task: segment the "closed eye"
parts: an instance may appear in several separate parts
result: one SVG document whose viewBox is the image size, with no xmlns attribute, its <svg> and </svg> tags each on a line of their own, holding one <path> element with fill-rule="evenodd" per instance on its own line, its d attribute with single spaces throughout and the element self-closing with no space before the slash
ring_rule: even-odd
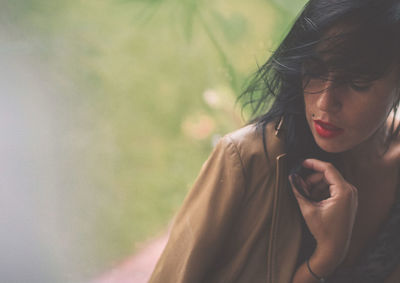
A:
<svg viewBox="0 0 400 283">
<path fill-rule="evenodd" d="M 368 91 L 371 87 L 371 84 L 360 83 L 352 81 L 352 82 L 349 83 L 350 87 L 354 90 L 360 92 L 364 92 Z"/>
</svg>

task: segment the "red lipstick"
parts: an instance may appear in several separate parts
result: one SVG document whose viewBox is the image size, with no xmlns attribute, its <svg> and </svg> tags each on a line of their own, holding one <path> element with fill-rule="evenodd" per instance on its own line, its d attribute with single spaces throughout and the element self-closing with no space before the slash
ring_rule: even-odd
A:
<svg viewBox="0 0 400 283">
<path fill-rule="evenodd" d="M 314 126 L 316 131 L 321 137 L 326 138 L 332 138 L 337 136 L 343 133 L 344 131 L 344 129 L 335 126 L 335 125 L 319 120 L 314 120 Z"/>
</svg>

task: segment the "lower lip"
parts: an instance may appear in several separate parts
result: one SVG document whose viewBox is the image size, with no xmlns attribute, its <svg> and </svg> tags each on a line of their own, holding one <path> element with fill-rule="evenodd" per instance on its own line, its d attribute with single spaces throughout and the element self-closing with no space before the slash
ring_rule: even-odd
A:
<svg viewBox="0 0 400 283">
<path fill-rule="evenodd" d="M 333 138 L 337 136 L 342 134 L 344 130 L 342 129 L 334 130 L 325 128 L 320 124 L 314 121 L 314 126 L 318 135 L 324 138 Z"/>
</svg>

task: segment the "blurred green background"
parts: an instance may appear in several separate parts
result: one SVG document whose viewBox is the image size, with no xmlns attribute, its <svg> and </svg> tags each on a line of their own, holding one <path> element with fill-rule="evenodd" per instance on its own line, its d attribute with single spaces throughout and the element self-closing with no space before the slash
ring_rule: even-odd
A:
<svg viewBox="0 0 400 283">
<path fill-rule="evenodd" d="M 55 206 L 66 211 L 69 216 L 59 221 L 59 230 L 69 236 L 84 256 L 72 264 L 70 278 L 89 278 L 116 264 L 139 249 L 148 240 L 164 233 L 201 167 L 219 137 L 243 125 L 248 113 L 241 111 L 241 104 L 234 103 L 249 76 L 265 61 L 286 33 L 290 24 L 306 1 L 300 0 L 88 0 L 51 1 L 47 0 L 13 0 L 1 5 L 3 29 L 8 29 L 10 48 L 20 48 L 19 42 L 25 42 L 24 48 L 35 57 L 41 68 L 46 68 L 57 80 L 50 82 L 59 92 L 55 99 L 68 110 L 58 112 L 64 119 L 61 149 L 70 157 L 68 167 L 79 173 L 77 179 L 70 180 L 67 173 L 64 181 L 69 185 L 68 193 L 60 199 L 60 204 Z"/>
</svg>

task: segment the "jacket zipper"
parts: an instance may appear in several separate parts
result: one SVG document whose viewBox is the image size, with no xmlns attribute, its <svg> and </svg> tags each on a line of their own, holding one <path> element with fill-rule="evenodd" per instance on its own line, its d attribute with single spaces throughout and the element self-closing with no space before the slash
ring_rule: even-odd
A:
<svg viewBox="0 0 400 283">
<path fill-rule="evenodd" d="M 275 283 L 274 279 L 275 261 L 275 243 L 277 230 L 278 220 L 278 216 L 279 212 L 278 207 L 280 199 L 280 191 L 279 191 L 281 175 L 283 170 L 281 169 L 282 165 L 281 158 L 286 156 L 286 153 L 280 155 L 276 157 L 276 171 L 275 180 L 276 180 L 275 184 L 273 198 L 274 196 L 273 204 L 272 219 L 270 235 L 269 240 L 268 250 L 267 265 L 267 283 Z"/>
</svg>

